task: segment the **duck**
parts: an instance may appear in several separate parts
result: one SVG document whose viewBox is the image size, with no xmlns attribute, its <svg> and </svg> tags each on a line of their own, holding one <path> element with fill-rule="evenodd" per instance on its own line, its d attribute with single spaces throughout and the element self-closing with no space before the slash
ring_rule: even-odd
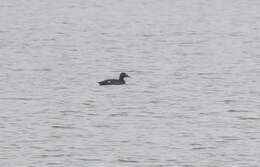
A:
<svg viewBox="0 0 260 167">
<path fill-rule="evenodd" d="M 129 77 L 131 77 L 129 75 L 124 72 L 121 72 L 119 76 L 119 79 L 109 79 L 98 82 L 100 86 L 103 85 L 121 85 L 126 83 L 124 79 L 124 78 Z"/>
</svg>

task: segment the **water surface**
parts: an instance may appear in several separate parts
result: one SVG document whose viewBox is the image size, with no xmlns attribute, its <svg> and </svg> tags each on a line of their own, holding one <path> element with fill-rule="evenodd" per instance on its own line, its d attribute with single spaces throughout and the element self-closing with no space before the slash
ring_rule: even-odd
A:
<svg viewBox="0 0 260 167">
<path fill-rule="evenodd" d="M 0 11 L 0 119 L 0 167 L 14 166 L 27 167 L 39 166 L 68 167 L 97 166 L 104 167 L 170 167 L 174 166 L 193 167 L 228 167 L 232 166 L 257 167 L 260 163 L 260 86 L 260 9 L 260 2 L 256 0 L 210 0 L 126 0 L 122 1 L 116 0 L 81 0 L 75 1 L 69 0 L 47 1 L 31 0 L 1 0 Z M 97 81 L 117 77 L 122 70 L 131 76 L 123 86 L 98 86 Z"/>
</svg>

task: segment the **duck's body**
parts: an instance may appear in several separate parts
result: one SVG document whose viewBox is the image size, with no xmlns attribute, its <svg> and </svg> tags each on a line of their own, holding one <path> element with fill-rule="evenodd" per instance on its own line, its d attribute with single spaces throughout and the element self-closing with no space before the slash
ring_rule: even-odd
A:
<svg viewBox="0 0 260 167">
<path fill-rule="evenodd" d="M 102 81 L 98 82 L 100 86 L 101 85 L 120 85 L 125 84 L 125 80 L 123 79 L 126 77 L 130 77 L 125 73 L 120 73 L 119 79 L 109 79 Z"/>
<path fill-rule="evenodd" d="M 125 81 L 124 80 L 120 81 L 122 80 L 112 79 L 108 79 L 103 81 L 97 82 L 101 85 L 118 85 L 125 84 Z"/>
</svg>

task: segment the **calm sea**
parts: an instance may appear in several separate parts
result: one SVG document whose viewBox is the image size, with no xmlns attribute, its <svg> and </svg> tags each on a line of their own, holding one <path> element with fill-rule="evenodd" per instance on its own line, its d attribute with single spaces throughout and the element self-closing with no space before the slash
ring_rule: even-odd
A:
<svg viewBox="0 0 260 167">
<path fill-rule="evenodd" d="M 260 26 L 260 0 L 106 0 L 0 0 L 0 167 L 7 167 L 260 167 Z M 104 79 L 117 78 L 120 72 L 125 72 L 132 77 L 126 79 L 127 85 L 117 86 L 98 86 L 97 82 Z"/>
</svg>

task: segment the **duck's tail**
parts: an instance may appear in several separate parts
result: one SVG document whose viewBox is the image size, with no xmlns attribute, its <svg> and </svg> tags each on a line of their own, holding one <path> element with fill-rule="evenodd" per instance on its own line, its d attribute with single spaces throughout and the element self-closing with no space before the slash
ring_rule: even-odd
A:
<svg viewBox="0 0 260 167">
<path fill-rule="evenodd" d="M 96 83 L 100 84 L 98 85 L 103 85 L 105 84 L 101 81 Z"/>
</svg>

